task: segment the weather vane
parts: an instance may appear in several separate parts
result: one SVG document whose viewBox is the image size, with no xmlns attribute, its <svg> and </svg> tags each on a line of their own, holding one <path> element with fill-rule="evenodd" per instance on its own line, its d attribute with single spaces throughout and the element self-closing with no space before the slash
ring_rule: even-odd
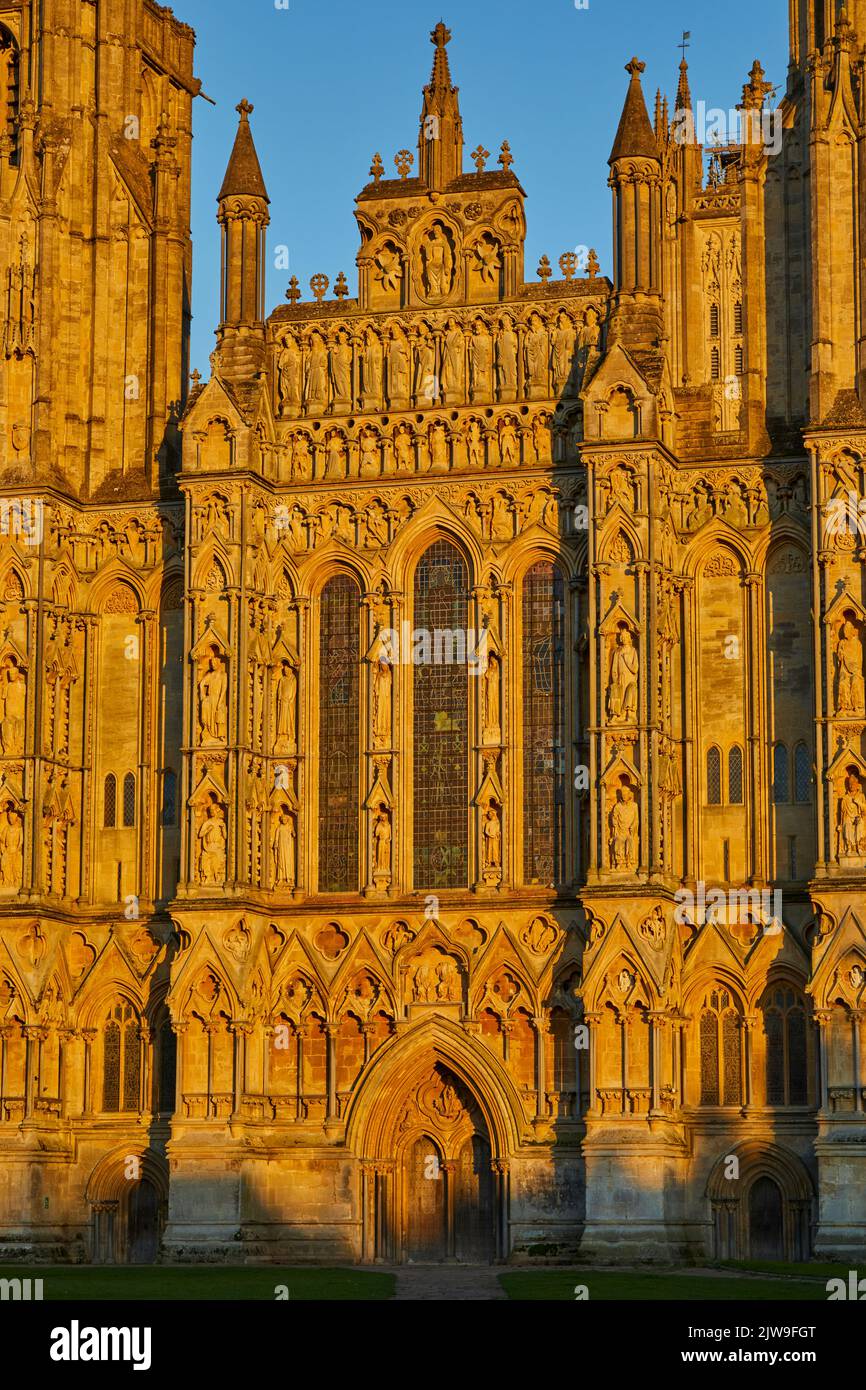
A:
<svg viewBox="0 0 866 1390">
<path fill-rule="evenodd" d="M 677 45 L 681 47 L 683 54 L 683 61 L 686 61 L 686 50 L 690 45 L 689 41 L 691 37 L 691 31 L 683 31 L 681 44 Z"/>
</svg>

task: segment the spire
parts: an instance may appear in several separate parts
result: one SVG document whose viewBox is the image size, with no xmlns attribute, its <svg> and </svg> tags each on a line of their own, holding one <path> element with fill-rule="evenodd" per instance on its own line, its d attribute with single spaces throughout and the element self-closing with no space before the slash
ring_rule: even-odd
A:
<svg viewBox="0 0 866 1390">
<path fill-rule="evenodd" d="M 430 35 L 435 50 L 430 82 L 424 87 L 419 136 L 419 176 L 430 188 L 443 189 L 462 172 L 462 152 L 463 138 L 457 87 L 452 84 L 447 48 L 452 33 L 441 20 Z"/>
<path fill-rule="evenodd" d="M 240 117 L 234 144 L 224 179 L 218 197 L 219 201 L 232 196 L 250 196 L 269 201 L 254 143 L 249 119 L 254 107 L 244 98 L 236 108 Z"/>
<path fill-rule="evenodd" d="M 647 110 L 639 74 L 645 70 L 645 65 L 635 57 L 626 66 L 625 70 L 630 73 L 631 78 L 613 148 L 608 163 L 613 164 L 617 159 L 637 156 L 656 160 L 660 157 Z"/>
<path fill-rule="evenodd" d="M 680 70 L 680 75 L 675 105 L 675 113 L 680 110 L 687 111 L 692 111 L 692 101 L 688 77 L 688 64 L 684 57 L 679 66 Z"/>
</svg>

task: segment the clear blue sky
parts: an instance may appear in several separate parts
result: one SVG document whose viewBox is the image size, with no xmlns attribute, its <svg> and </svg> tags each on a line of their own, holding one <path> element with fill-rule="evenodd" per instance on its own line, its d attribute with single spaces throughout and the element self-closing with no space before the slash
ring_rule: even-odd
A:
<svg viewBox="0 0 866 1390">
<path fill-rule="evenodd" d="M 289 0 L 286 10 L 264 0 L 173 0 L 174 12 L 197 31 L 197 74 L 216 108 L 199 98 L 194 102 L 193 191 L 194 278 L 191 364 L 206 374 L 218 313 L 219 242 L 215 202 L 234 137 L 237 101 L 246 96 L 255 105 L 252 126 L 270 198 L 267 310 L 283 302 L 289 276 L 295 273 L 308 300 L 310 275 L 323 270 L 332 281 L 344 269 L 353 296 L 357 290 L 354 197 L 367 181 L 373 152 L 380 151 L 390 177 L 397 149 L 416 149 L 422 85 L 429 79 L 433 50 L 428 34 L 441 17 L 449 27 L 452 80 L 459 86 L 467 170 L 473 167 L 467 156 L 481 141 L 495 163 L 502 139 L 510 140 L 515 171 L 527 192 L 527 278 L 545 252 L 554 267 L 561 252 L 582 245 L 596 247 L 604 274 L 610 272 L 611 213 L 607 162 L 628 82 L 623 66 L 635 54 L 647 63 L 644 84 L 651 116 L 656 88 L 675 96 L 682 30 L 691 29 L 690 74 L 693 98 L 727 110 L 738 102 L 753 59 L 759 56 L 770 80 L 784 90 L 788 60 L 787 0 L 728 0 L 718 9 L 701 0 L 594 0 L 582 11 L 570 0 L 471 0 Z M 276 271 L 273 252 L 278 243 L 289 247 L 290 269 Z"/>
</svg>

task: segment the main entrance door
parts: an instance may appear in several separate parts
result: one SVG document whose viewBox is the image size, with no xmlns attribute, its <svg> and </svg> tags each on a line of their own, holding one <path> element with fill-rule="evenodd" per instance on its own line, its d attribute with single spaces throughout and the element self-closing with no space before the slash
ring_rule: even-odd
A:
<svg viewBox="0 0 866 1390">
<path fill-rule="evenodd" d="M 782 1194 L 777 1184 L 770 1177 L 762 1176 L 755 1181 L 750 1190 L 748 1201 L 749 1227 L 749 1258 L 754 1259 L 785 1260 Z"/>
<path fill-rule="evenodd" d="M 448 1070 L 438 1066 L 430 1079 L 422 1085 L 408 1105 L 403 1128 L 411 1134 L 403 1148 L 396 1202 L 399 1225 L 398 1258 L 415 1263 L 454 1260 L 470 1263 L 486 1263 L 494 1258 L 496 1207 L 490 1145 L 483 1118 L 474 1100 Z"/>
</svg>

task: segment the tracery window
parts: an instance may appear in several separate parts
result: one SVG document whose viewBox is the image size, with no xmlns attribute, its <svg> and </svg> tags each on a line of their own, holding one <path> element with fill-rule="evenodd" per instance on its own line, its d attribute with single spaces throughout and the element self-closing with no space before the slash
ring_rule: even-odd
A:
<svg viewBox="0 0 866 1390">
<path fill-rule="evenodd" d="M 706 995 L 700 1017 L 700 1103 L 705 1106 L 741 1104 L 741 1040 L 738 1011 L 728 990 L 714 986 Z"/>
<path fill-rule="evenodd" d="M 140 1087 L 141 1073 L 139 1023 L 135 1010 L 128 1002 L 120 1001 L 112 1005 L 106 1020 L 103 1036 L 103 1110 L 109 1113 L 140 1109 Z"/>
<path fill-rule="evenodd" d="M 812 780 L 811 763 L 809 751 L 806 745 L 801 743 L 796 746 L 794 760 L 794 775 L 795 801 L 800 804 L 809 804 L 812 799 Z"/>
<path fill-rule="evenodd" d="M 110 772 L 105 778 L 103 792 L 103 827 L 113 829 L 116 825 L 116 810 L 117 790 L 116 777 Z"/>
<path fill-rule="evenodd" d="M 775 745 L 773 752 L 773 799 L 776 804 L 783 804 L 789 802 L 789 774 L 787 745 L 780 743 Z"/>
<path fill-rule="evenodd" d="M 801 996 L 790 986 L 780 986 L 768 991 L 763 1002 L 764 1024 L 766 1048 L 766 1102 L 772 1106 L 807 1105 L 807 1036 L 805 1007 Z"/>
<path fill-rule="evenodd" d="M 359 890 L 359 755 L 360 593 L 357 583 L 347 575 L 336 575 L 325 584 L 321 597 L 319 687 L 319 793 L 318 826 L 319 862 L 318 885 L 320 892 L 351 892 Z"/>
<path fill-rule="evenodd" d="M 707 753 L 707 805 L 720 805 L 722 801 L 721 768 L 721 757 L 720 750 L 716 747 L 711 747 Z"/>
<path fill-rule="evenodd" d="M 545 561 L 532 566 L 525 577 L 523 589 L 523 760 L 524 782 L 523 804 L 524 880 L 528 883 L 554 884 L 564 879 L 564 812 L 565 762 L 564 733 L 564 587 L 562 577 L 552 563 Z"/>
<path fill-rule="evenodd" d="M 468 572 L 461 554 L 452 543 L 440 539 L 430 546 L 418 563 L 414 580 L 414 631 L 429 634 L 427 658 L 413 665 L 414 884 L 417 889 L 464 887 L 468 881 L 468 664 L 458 658 L 461 639 L 465 653 L 468 622 Z"/>
<path fill-rule="evenodd" d="M 124 776 L 123 785 L 123 826 L 127 828 L 134 827 L 136 819 L 136 782 L 135 775 L 130 772 Z"/>
<path fill-rule="evenodd" d="M 175 772 L 168 768 L 163 775 L 162 820 L 163 826 L 171 827 L 177 825 L 177 780 Z"/>
<path fill-rule="evenodd" d="M 0 81 L 4 111 L 4 116 L 2 132 L 10 142 L 10 162 L 16 166 L 18 161 L 19 72 L 19 49 L 13 36 L 4 27 L 0 26 Z"/>
<path fill-rule="evenodd" d="M 728 800 L 730 805 L 741 805 L 743 801 L 743 759 L 741 747 L 735 745 L 730 749 L 728 763 L 729 770 L 728 777 Z"/>
</svg>

